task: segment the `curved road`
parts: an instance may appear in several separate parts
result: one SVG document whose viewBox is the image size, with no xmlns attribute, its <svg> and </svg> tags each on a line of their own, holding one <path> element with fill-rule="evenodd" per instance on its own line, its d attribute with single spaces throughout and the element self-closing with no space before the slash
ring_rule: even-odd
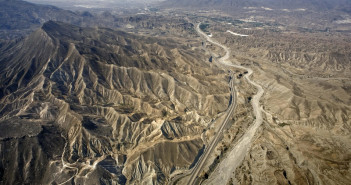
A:
<svg viewBox="0 0 351 185">
<path fill-rule="evenodd" d="M 226 158 L 222 160 L 215 170 L 209 178 L 204 184 L 226 184 L 230 179 L 230 177 L 234 176 L 235 169 L 241 164 L 245 157 L 248 151 L 251 146 L 251 142 L 257 130 L 261 125 L 263 120 L 262 118 L 262 114 L 260 106 L 260 100 L 264 93 L 264 91 L 262 87 L 253 81 L 249 78 L 253 73 L 252 69 L 230 63 L 229 59 L 230 53 L 229 49 L 225 46 L 213 40 L 200 30 L 200 23 L 197 27 L 197 32 L 205 37 L 207 41 L 218 46 L 222 48 L 226 51 L 226 55 L 222 58 L 220 60 L 221 63 L 227 66 L 242 69 L 248 71 L 248 75 L 247 73 L 244 78 L 258 90 L 257 94 L 253 96 L 252 103 L 254 114 L 256 118 L 254 123 L 248 130 L 239 140 L 236 145 L 232 148 L 229 154 Z M 194 173 L 192 174 L 195 178 L 199 175 Z M 189 184 L 193 184 L 193 181 L 189 181 L 188 185 Z"/>
<path fill-rule="evenodd" d="M 226 55 L 219 60 L 220 63 L 226 66 L 242 69 L 248 71 L 248 74 L 245 75 L 245 79 L 251 84 L 256 87 L 258 91 L 256 95 L 253 96 L 252 103 L 254 114 L 256 118 L 254 123 L 231 150 L 228 156 L 223 160 L 220 163 L 207 181 L 205 181 L 205 184 L 225 184 L 229 181 L 231 176 L 234 176 L 235 169 L 241 164 L 251 145 L 252 138 L 253 138 L 257 130 L 262 123 L 262 113 L 260 107 L 260 100 L 264 93 L 263 88 L 249 78 L 253 73 L 252 69 L 237 65 L 233 64 L 229 61 L 230 53 L 229 49 L 225 46 L 213 40 L 203 32 L 200 29 L 200 24 L 198 24 L 196 29 L 199 34 L 205 37 L 207 41 L 218 46 L 222 48 L 226 51 Z M 190 185 L 194 184 L 195 180 L 198 176 L 200 170 L 193 170 L 191 174 L 190 179 L 188 183 Z M 205 161 L 207 157 L 205 155 L 202 160 Z M 213 149 L 209 148 L 209 152 Z M 200 163 L 199 167 L 202 165 Z"/>
<path fill-rule="evenodd" d="M 264 93 L 263 88 L 249 78 L 253 74 L 253 70 L 242 66 L 233 64 L 228 60 L 230 57 L 230 53 L 229 49 L 225 46 L 213 40 L 200 29 L 200 23 L 196 26 L 196 31 L 201 35 L 207 39 L 207 41 L 220 47 L 224 49 L 226 53 L 223 57 L 219 59 L 219 63 L 227 67 L 232 67 L 242 69 L 248 71 L 244 78 L 252 85 L 257 88 L 258 92 L 253 97 L 252 101 L 252 105 L 254 112 L 256 118 L 254 123 L 248 130 L 239 140 L 236 145 L 232 148 L 226 158 L 222 160 L 215 170 L 204 184 L 226 184 L 234 174 L 235 170 L 242 162 L 249 149 L 251 146 L 251 142 L 257 130 L 261 125 L 263 120 L 260 105 L 260 100 Z M 228 110 L 226 117 L 217 133 L 209 146 L 205 149 L 204 153 L 191 171 L 179 174 L 172 178 L 169 184 L 175 184 L 178 180 L 187 176 L 190 176 L 189 180 L 187 184 L 189 185 L 193 185 L 198 177 L 207 159 L 217 145 L 225 127 L 228 123 L 229 118 L 233 113 L 235 109 L 236 105 L 236 93 L 233 78 L 234 80 L 233 72 L 231 72 L 231 77 L 230 85 L 232 98 L 233 102 L 230 106 Z"/>
<path fill-rule="evenodd" d="M 231 78 L 229 84 L 231 94 L 231 98 L 230 102 L 231 102 L 226 112 L 226 116 L 220 127 L 217 132 L 210 144 L 205 148 L 204 152 L 201 156 L 198 161 L 195 165 L 190 171 L 178 174 L 173 177 L 168 184 L 172 185 L 177 183 L 178 180 L 183 178 L 187 176 L 191 176 L 190 177 L 188 184 L 194 184 L 198 175 L 203 167 L 207 159 L 213 151 L 214 149 L 218 144 L 223 133 L 224 129 L 230 122 L 229 120 L 232 115 L 233 114 L 236 107 L 236 96 L 237 96 L 235 88 L 234 77 L 235 77 L 234 72 L 230 70 L 230 74 Z M 223 64 L 223 62 L 227 60 L 230 56 L 230 55 L 227 49 L 226 51 L 226 55 L 220 58 L 220 63 Z M 203 33 L 206 37 L 206 38 L 210 38 L 210 37 L 206 35 Z M 199 23 L 197 31 L 200 33 L 198 29 L 200 24 Z"/>
</svg>

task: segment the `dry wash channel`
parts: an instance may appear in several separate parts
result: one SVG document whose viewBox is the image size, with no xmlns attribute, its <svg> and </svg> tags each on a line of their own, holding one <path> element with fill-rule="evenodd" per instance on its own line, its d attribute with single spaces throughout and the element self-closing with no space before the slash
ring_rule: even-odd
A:
<svg viewBox="0 0 351 185">
<path fill-rule="evenodd" d="M 253 96 L 252 105 L 254 112 L 256 118 L 254 123 L 248 130 L 240 139 L 236 144 L 231 150 L 225 159 L 221 161 L 219 165 L 212 174 L 206 182 L 205 180 L 205 184 L 226 184 L 229 180 L 235 170 L 242 162 L 251 145 L 252 138 L 253 138 L 257 130 L 262 123 L 262 116 L 260 104 L 260 100 L 263 95 L 264 91 L 262 87 L 258 84 L 253 81 L 249 78 L 253 71 L 252 69 L 237 65 L 233 64 L 229 61 L 230 53 L 229 49 L 225 46 L 217 42 L 212 40 L 210 37 L 200 30 L 200 23 L 197 27 L 197 32 L 201 35 L 207 39 L 207 41 L 218 46 L 222 48 L 226 51 L 226 55 L 219 60 L 220 63 L 226 66 L 243 69 L 249 72 L 245 75 L 245 79 L 252 85 L 258 89 L 257 94 Z M 194 184 L 194 178 L 190 178 L 189 184 Z M 192 176 L 196 177 L 199 175 L 194 173 Z"/>
</svg>

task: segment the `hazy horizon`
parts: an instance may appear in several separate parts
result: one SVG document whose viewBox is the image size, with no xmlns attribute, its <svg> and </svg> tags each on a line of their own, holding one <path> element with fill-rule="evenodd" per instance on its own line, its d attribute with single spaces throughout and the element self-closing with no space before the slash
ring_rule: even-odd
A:
<svg viewBox="0 0 351 185">
<path fill-rule="evenodd" d="M 165 0 L 94 0 L 96 1 L 90 0 L 78 0 L 74 1 L 70 0 L 26 0 L 26 1 L 39 4 L 43 4 L 52 5 L 65 8 L 84 8 L 88 9 L 95 8 L 114 8 L 123 7 L 123 8 L 131 6 L 144 6 L 148 5 L 152 3 L 164 1 Z"/>
</svg>

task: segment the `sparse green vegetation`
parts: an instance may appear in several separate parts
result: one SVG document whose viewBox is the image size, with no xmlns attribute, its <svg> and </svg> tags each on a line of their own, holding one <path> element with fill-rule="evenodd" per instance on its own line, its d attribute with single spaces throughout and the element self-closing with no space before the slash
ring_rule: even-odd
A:
<svg viewBox="0 0 351 185">
<path fill-rule="evenodd" d="M 114 109 L 118 112 L 124 113 L 125 114 L 129 114 L 134 112 L 135 108 L 134 106 L 130 104 L 126 104 L 122 103 L 123 104 L 119 104 L 119 105 L 114 107 Z"/>
<path fill-rule="evenodd" d="M 208 29 L 210 25 L 207 23 L 202 23 L 200 26 L 200 28 L 203 32 L 208 33 L 209 32 Z"/>
<path fill-rule="evenodd" d="M 291 124 L 285 123 L 284 122 L 282 123 L 277 124 L 281 127 L 287 126 Z"/>
<path fill-rule="evenodd" d="M 234 25 L 243 24 L 244 22 L 245 21 L 238 20 L 234 20 L 230 22 Z"/>
<path fill-rule="evenodd" d="M 149 11 L 154 12 L 156 12 L 160 10 L 157 8 L 150 8 Z"/>
<path fill-rule="evenodd" d="M 167 112 L 164 108 L 162 111 L 162 115 L 163 117 L 167 117 L 168 113 L 168 110 Z"/>
</svg>

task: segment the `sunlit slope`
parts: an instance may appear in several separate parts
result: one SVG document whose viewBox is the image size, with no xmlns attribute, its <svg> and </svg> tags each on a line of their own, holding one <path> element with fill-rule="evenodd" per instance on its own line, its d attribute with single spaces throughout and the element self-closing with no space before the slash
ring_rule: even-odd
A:
<svg viewBox="0 0 351 185">
<path fill-rule="evenodd" d="M 200 50 L 190 48 L 181 44 L 181 40 L 177 40 L 137 36 L 123 32 L 104 29 L 81 28 L 67 24 L 51 21 L 22 41 L 4 46 L 1 50 L 0 117 L 1 151 L 10 151 L 1 153 L 1 169 L 12 169 L 0 173 L 4 183 L 54 183 L 73 182 L 87 184 L 122 182 L 136 183 L 147 182 L 162 183 L 174 169 L 188 168 L 194 161 L 197 154 L 203 145 L 200 135 L 213 117 L 227 108 L 229 100 L 226 73 L 214 66 L 210 69 L 210 64 Z"/>
</svg>

